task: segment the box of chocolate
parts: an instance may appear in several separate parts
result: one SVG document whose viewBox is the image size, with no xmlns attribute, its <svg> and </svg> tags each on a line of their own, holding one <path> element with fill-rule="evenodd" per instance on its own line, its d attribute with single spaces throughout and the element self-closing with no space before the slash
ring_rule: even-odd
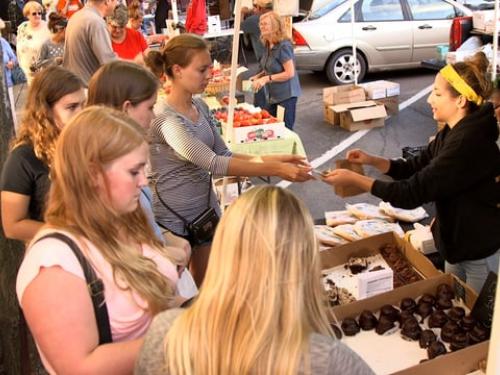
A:
<svg viewBox="0 0 500 375">
<path fill-rule="evenodd" d="M 329 296 L 331 305 L 341 305 L 421 280 L 437 276 L 441 274 L 428 259 L 408 242 L 393 232 L 388 232 L 321 251 L 320 255 L 322 266 L 323 283 Z M 389 276 L 393 282 L 388 281 Z"/>
<path fill-rule="evenodd" d="M 376 296 L 332 309 L 332 318 L 342 335 L 342 341 L 365 360 L 376 374 L 465 374 L 478 368 L 478 362 L 486 356 L 490 330 L 476 317 L 470 313 L 477 299 L 477 294 L 465 284 L 451 274 L 443 274 L 426 280 L 422 280 Z M 388 350 L 379 350 L 383 347 Z"/>
</svg>

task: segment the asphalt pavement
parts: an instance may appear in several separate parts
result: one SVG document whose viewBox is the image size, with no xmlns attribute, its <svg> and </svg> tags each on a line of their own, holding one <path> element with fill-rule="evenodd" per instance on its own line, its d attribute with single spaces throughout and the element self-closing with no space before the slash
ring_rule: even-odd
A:
<svg viewBox="0 0 500 375">
<path fill-rule="evenodd" d="M 376 128 L 371 130 L 364 136 L 324 164 L 317 168 L 321 170 L 330 168 L 335 160 L 344 158 L 347 151 L 356 148 L 360 148 L 371 153 L 390 158 L 402 156 L 402 148 L 406 146 L 421 146 L 428 143 L 430 137 L 436 133 L 436 123 L 433 119 L 431 110 L 426 101 L 429 94 L 404 108 L 399 114 L 387 119 L 383 128 Z M 304 145 L 309 160 L 313 161 L 335 146 L 348 139 L 353 133 L 327 123 L 323 119 L 322 89 L 331 85 L 323 74 L 305 71 L 300 73 L 300 81 L 303 92 L 298 102 L 297 109 L 297 118 L 294 130 L 299 134 Z M 338 197 L 330 186 L 320 181 L 311 181 L 304 183 L 293 183 L 287 187 L 299 196 L 309 208 L 314 219 L 324 218 L 324 211 L 344 209 L 346 203 L 355 203 L 364 202 L 377 204 L 380 200 L 367 193 L 355 197 L 345 198 Z M 398 82 L 401 88 L 400 103 L 407 101 L 432 84 L 436 73 L 425 69 L 408 70 L 369 74 L 364 82 L 382 79 Z M 378 178 L 386 178 L 372 168 L 367 167 L 364 174 Z M 432 204 L 424 207 L 432 213 Z M 280 179 L 272 179 L 272 183 L 279 183 Z"/>
</svg>

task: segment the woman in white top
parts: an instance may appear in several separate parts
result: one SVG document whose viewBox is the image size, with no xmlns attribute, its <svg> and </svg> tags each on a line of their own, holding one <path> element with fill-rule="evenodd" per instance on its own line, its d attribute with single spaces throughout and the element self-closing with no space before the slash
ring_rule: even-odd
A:
<svg viewBox="0 0 500 375">
<path fill-rule="evenodd" d="M 139 203 L 140 190 L 147 182 L 144 170 L 147 161 L 148 147 L 140 126 L 123 113 L 109 108 L 89 107 L 76 116 L 64 129 L 56 147 L 54 164 L 51 172 L 52 182 L 44 226 L 31 243 L 19 271 L 16 288 L 19 301 L 46 368 L 52 374 L 125 374 L 131 372 L 144 335 L 154 315 L 163 310 L 183 303 L 174 291 L 178 278 L 177 269 L 162 244 L 155 236 Z M 74 242 L 98 277 L 102 280 L 104 301 L 107 307 L 108 339 L 103 339 L 103 325 L 98 323 L 98 314 L 94 310 L 87 279 L 80 264 L 70 246 L 59 238 L 43 238 L 55 232 L 62 234 Z"/>
<path fill-rule="evenodd" d="M 28 1 L 23 8 L 23 15 L 29 20 L 20 24 L 17 31 L 17 55 L 19 63 L 27 78 L 29 84 L 33 77 L 33 73 L 30 68 L 37 60 L 42 46 L 46 40 L 50 39 L 50 32 L 45 21 L 42 20 L 43 8 L 41 4 L 35 1 Z"/>
</svg>

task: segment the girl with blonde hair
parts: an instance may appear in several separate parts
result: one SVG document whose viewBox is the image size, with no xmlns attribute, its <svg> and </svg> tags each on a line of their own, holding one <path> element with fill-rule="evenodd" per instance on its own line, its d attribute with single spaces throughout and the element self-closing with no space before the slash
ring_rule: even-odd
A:
<svg viewBox="0 0 500 375">
<path fill-rule="evenodd" d="M 82 109 L 85 101 L 84 85 L 80 78 L 69 71 L 61 67 L 52 66 L 37 74 L 29 89 L 20 127 L 2 172 L 1 185 L 1 208 L 2 224 L 6 237 L 24 241 L 30 241 L 42 225 L 44 207 L 49 186 L 49 170 L 52 165 L 56 141 L 62 129 L 71 118 Z"/>
<path fill-rule="evenodd" d="M 123 374 L 130 373 L 144 335 L 154 315 L 167 308 L 180 304 L 181 300 L 175 296 L 175 285 L 178 279 L 177 271 L 160 241 L 156 239 L 143 211 L 138 205 L 140 189 L 147 182 L 144 170 L 147 159 L 148 148 L 141 128 L 125 114 L 106 107 L 89 107 L 76 116 L 63 131 L 57 145 L 52 172 L 52 184 L 45 220 L 46 224 L 33 240 L 20 268 L 17 280 L 17 296 L 48 372 L 58 374 L 81 373 Z M 90 282 L 85 271 L 89 267 L 96 277 Z M 101 303 L 95 304 L 96 295 L 102 298 Z M 83 260 L 77 260 L 77 252 Z"/>
<path fill-rule="evenodd" d="M 253 87 L 256 92 L 264 89 L 266 94 L 267 102 L 267 108 L 272 115 L 276 116 L 278 104 L 285 108 L 285 115 L 284 119 L 286 127 L 292 130 L 295 122 L 296 106 L 298 98 L 301 94 L 301 89 L 297 71 L 295 67 L 295 59 L 292 45 L 286 34 L 284 25 L 280 17 L 277 13 L 271 11 L 261 15 L 259 21 L 259 25 L 261 36 L 261 40 L 265 48 L 264 54 L 259 61 L 261 72 L 251 78 Z"/>
<path fill-rule="evenodd" d="M 326 314 L 326 301 L 320 278 L 319 253 L 313 230 L 313 221 L 303 204 L 291 193 L 281 188 L 266 186 L 252 189 L 241 196 L 224 215 L 216 232 L 206 277 L 199 295 L 191 307 L 184 311 L 176 309 L 161 314 L 155 319 L 147 336 L 135 369 L 135 374 L 202 374 L 206 375 L 225 374 L 293 374 L 301 373 L 324 374 L 373 374 L 368 366 L 353 352 L 334 338 Z"/>
<path fill-rule="evenodd" d="M 323 181 L 336 186 L 356 186 L 398 207 L 414 208 L 433 200 L 436 204 L 436 217 L 431 227 L 437 248 L 445 261 L 445 270 L 459 277 L 479 293 L 490 271 L 498 273 L 500 254 L 500 152 L 497 143 L 499 132 L 493 106 L 487 100 L 490 96 L 492 88 L 487 72 L 489 61 L 483 53 L 478 53 L 471 60 L 447 65 L 436 76 L 433 89 L 428 99 L 435 120 L 447 124 L 437 134 L 435 138 L 419 156 L 407 159 L 388 159 L 369 154 L 361 150 L 352 150 L 347 153 L 347 159 L 354 163 L 372 165 L 381 172 L 393 177 L 394 181 L 377 180 L 343 169 L 334 170 Z"/>
</svg>

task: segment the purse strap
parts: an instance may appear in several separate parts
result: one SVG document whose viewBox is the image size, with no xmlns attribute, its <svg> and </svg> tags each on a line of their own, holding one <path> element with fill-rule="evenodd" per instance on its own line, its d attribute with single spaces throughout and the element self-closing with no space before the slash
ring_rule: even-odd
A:
<svg viewBox="0 0 500 375">
<path fill-rule="evenodd" d="M 92 302 L 98 330 L 99 336 L 99 345 L 110 343 L 112 342 L 112 338 L 108 312 L 104 294 L 104 286 L 102 279 L 98 278 L 94 270 L 75 242 L 68 236 L 59 232 L 53 232 L 39 238 L 35 243 L 47 238 L 54 238 L 63 242 L 71 249 L 78 260 L 83 270 L 88 289 Z"/>
<path fill-rule="evenodd" d="M 157 185 L 158 185 L 158 180 L 154 182 L 154 189 L 157 196 L 162 205 L 169 210 L 183 222 L 187 229 L 189 223 L 186 219 L 173 209 L 164 201 L 159 193 Z M 212 182 L 212 175 L 213 174 L 209 173 L 210 178 L 208 187 L 207 198 L 207 209 L 210 208 L 210 197 Z"/>
</svg>

